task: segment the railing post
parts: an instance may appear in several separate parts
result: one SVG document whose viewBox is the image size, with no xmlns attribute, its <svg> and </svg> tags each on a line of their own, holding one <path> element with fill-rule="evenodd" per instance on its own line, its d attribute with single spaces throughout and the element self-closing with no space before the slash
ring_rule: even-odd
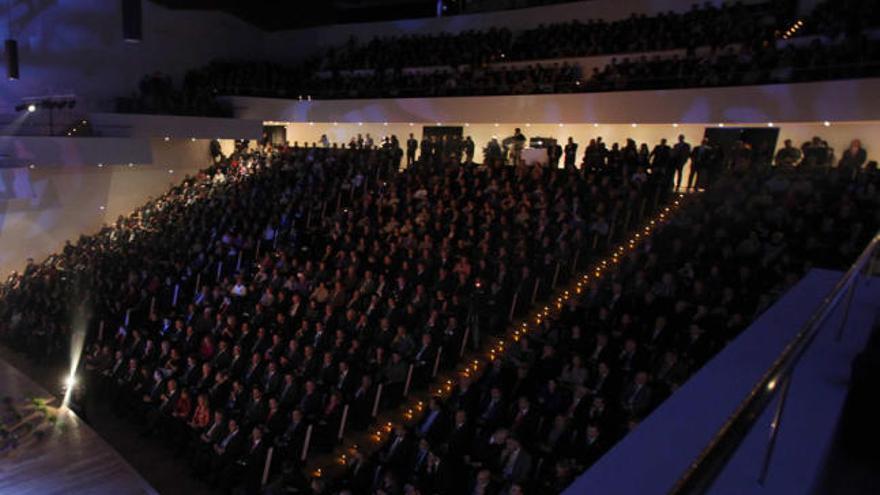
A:
<svg viewBox="0 0 880 495">
<path fill-rule="evenodd" d="M 516 291 L 514 295 L 512 300 L 511 305 L 508 316 L 508 320 L 511 321 L 513 320 L 517 304 L 518 297 L 519 295 L 519 291 Z"/>
<path fill-rule="evenodd" d="M 435 360 L 432 372 L 432 378 L 436 377 L 438 372 L 441 359 L 441 357 L 443 350 L 443 348 L 444 347 L 440 346 L 437 353 L 435 357 Z"/>
<path fill-rule="evenodd" d="M 262 239 L 258 239 L 256 246 L 255 253 L 255 261 L 259 262 L 259 258 L 261 249 L 261 245 Z"/>
<path fill-rule="evenodd" d="M 342 441 L 344 434 L 346 428 L 350 405 L 346 404 L 344 407 L 338 430 L 337 437 L 337 441 Z"/>
<path fill-rule="evenodd" d="M 307 428 L 304 442 L 300 458 L 300 460 L 304 462 L 307 458 L 313 431 L 313 425 L 309 424 L 308 428 Z"/>
<path fill-rule="evenodd" d="M 202 274 L 200 272 L 197 276 L 195 287 L 194 296 L 193 295 L 194 298 L 198 296 L 200 289 L 201 282 L 201 278 Z"/>
<path fill-rule="evenodd" d="M 406 397 L 409 395 L 409 390 L 411 385 L 414 368 L 414 364 L 410 364 L 408 370 L 407 376 L 403 393 L 403 396 Z"/>
<path fill-rule="evenodd" d="M 124 324 L 126 329 L 129 329 L 130 315 L 132 310 L 130 307 L 128 310 L 127 308 L 125 315 Z"/>
<path fill-rule="evenodd" d="M 561 266 L 560 262 L 557 262 L 555 268 L 551 287 L 555 289 L 557 285 L 559 275 L 561 267 Z"/>
<path fill-rule="evenodd" d="M 243 254 L 243 250 L 239 250 L 236 266 L 236 272 L 240 272 L 241 268 Z"/>
<path fill-rule="evenodd" d="M 156 313 L 155 312 L 156 302 L 156 298 L 154 295 L 151 299 L 150 306 L 150 314 Z"/>
<path fill-rule="evenodd" d="M 218 261 L 216 272 L 216 281 L 219 282 L 221 278 L 222 274 L 222 269 L 223 265 L 222 261 Z"/>
<path fill-rule="evenodd" d="M 461 345 L 459 354 L 460 358 L 463 357 L 467 342 L 468 339 L 470 335 L 470 326 L 469 324 L 465 326 L 465 333 L 464 333 Z"/>
<path fill-rule="evenodd" d="M 273 245 L 273 250 L 277 250 L 277 246 L 279 234 L 277 227 L 275 230 L 274 228 Z"/>
<path fill-rule="evenodd" d="M 860 275 L 860 271 L 855 273 L 855 274 L 848 289 L 843 309 L 844 311 L 841 322 L 837 330 L 835 337 L 836 342 L 841 342 L 845 328 L 847 324 L 853 297 L 856 290 L 856 285 L 859 281 Z"/>
<path fill-rule="evenodd" d="M 176 308 L 177 306 L 178 299 L 180 287 L 180 283 L 176 284 L 175 285 L 173 292 L 172 303 L 172 308 Z"/>
<path fill-rule="evenodd" d="M 98 342 L 103 342 L 103 340 L 105 324 L 104 320 L 99 321 L 98 334 Z"/>
<path fill-rule="evenodd" d="M 578 248 L 575 252 L 572 262 L 571 276 L 575 276 L 577 273 L 577 267 L 579 262 L 580 252 L 580 248 Z M 595 250 L 595 245 L 594 248 Z"/>
<path fill-rule="evenodd" d="M 780 426 L 785 404 L 787 397 L 791 381 L 791 373 L 788 371 L 783 379 L 782 387 L 780 394 L 779 401 L 771 423 L 770 435 L 764 457 L 761 470 L 758 479 L 758 483 L 763 486 L 766 480 L 768 472 Z"/>
<path fill-rule="evenodd" d="M 374 400 L 373 407 L 370 415 L 374 418 L 377 416 L 380 402 L 384 384 L 380 383 L 377 388 L 376 394 Z"/>
<path fill-rule="evenodd" d="M 541 279 L 540 278 L 536 278 L 531 298 L 531 304 L 534 305 L 536 301 Z"/>
<path fill-rule="evenodd" d="M 262 476 L 261 482 L 261 486 L 265 486 L 267 484 L 271 466 L 272 460 L 274 453 L 274 447 L 270 447 L 268 450 Z"/>
</svg>

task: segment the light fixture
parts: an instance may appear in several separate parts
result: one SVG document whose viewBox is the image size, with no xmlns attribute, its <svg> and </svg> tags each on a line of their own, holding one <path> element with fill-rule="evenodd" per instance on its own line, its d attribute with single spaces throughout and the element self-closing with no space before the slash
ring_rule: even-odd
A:
<svg viewBox="0 0 880 495">
<path fill-rule="evenodd" d="M 768 122 L 767 125 L 767 127 L 773 127 L 774 125 L 774 123 L 772 122 Z"/>
<path fill-rule="evenodd" d="M 29 167 L 31 169 L 35 169 L 35 164 L 30 164 Z"/>
<path fill-rule="evenodd" d="M 64 386 L 66 390 L 69 390 L 75 387 L 77 383 L 77 379 L 76 376 L 71 374 L 64 379 Z M 103 205 L 101 208 L 103 209 Z"/>
<path fill-rule="evenodd" d="M 99 206 L 99 208 L 101 211 L 105 210 L 105 206 L 104 205 L 100 205 L 102 206 Z"/>
<path fill-rule="evenodd" d="M 174 172 L 174 170 L 173 169 L 169 169 L 168 172 L 169 174 L 173 174 Z"/>
<path fill-rule="evenodd" d="M 32 103 L 27 106 L 27 111 L 30 113 L 32 113 L 36 111 L 37 110 L 37 106 L 34 104 Z"/>
<path fill-rule="evenodd" d="M 99 163 L 97 165 L 99 168 L 103 168 L 104 164 L 103 163 Z"/>
<path fill-rule="evenodd" d="M 128 166 L 130 168 L 134 166 L 134 165 L 133 163 L 129 163 Z"/>
<path fill-rule="evenodd" d="M 563 123 L 559 123 L 558 126 L 558 127 L 562 128 L 560 127 L 564 127 L 564 124 Z"/>
<path fill-rule="evenodd" d="M 723 128 L 724 127 L 724 123 L 719 123 L 718 126 L 719 128 Z"/>
<path fill-rule="evenodd" d="M 678 128 L 679 126 L 679 124 L 677 123 L 673 123 L 672 126 L 674 128 Z"/>
<path fill-rule="evenodd" d="M 595 123 L 594 122 L 593 127 L 599 127 L 599 123 Z"/>
<path fill-rule="evenodd" d="M 829 127 L 831 126 L 831 122 L 826 120 L 826 121 L 823 122 L 823 124 L 825 127 Z"/>
<path fill-rule="evenodd" d="M 639 126 L 638 125 L 637 123 L 633 123 L 632 122 L 631 127 L 635 128 Z"/>
<path fill-rule="evenodd" d="M 358 122 L 358 126 L 362 126 L 363 124 L 363 122 Z"/>
<path fill-rule="evenodd" d="M 497 123 L 494 123 L 494 127 L 499 127 L 499 123 L 495 122 Z"/>
<path fill-rule="evenodd" d="M 165 143 L 166 142 L 170 141 L 170 136 L 165 136 L 164 139 Z"/>
<path fill-rule="evenodd" d="M 196 141 L 196 138 L 195 137 L 191 137 L 191 141 L 194 142 Z"/>
</svg>

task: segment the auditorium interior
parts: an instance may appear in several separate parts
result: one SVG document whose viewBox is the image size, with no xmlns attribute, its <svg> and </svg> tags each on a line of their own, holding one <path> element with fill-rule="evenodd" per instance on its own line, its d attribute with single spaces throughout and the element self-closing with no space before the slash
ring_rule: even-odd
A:
<svg viewBox="0 0 880 495">
<path fill-rule="evenodd" d="M 3 67 L 0 106 L 0 494 L 192 495 L 873 494 L 880 490 L 880 409 L 871 398 L 880 378 L 880 11 L 873 0 L 387 0 L 303 2 L 207 0 L 9 0 L 0 4 Z"/>
</svg>

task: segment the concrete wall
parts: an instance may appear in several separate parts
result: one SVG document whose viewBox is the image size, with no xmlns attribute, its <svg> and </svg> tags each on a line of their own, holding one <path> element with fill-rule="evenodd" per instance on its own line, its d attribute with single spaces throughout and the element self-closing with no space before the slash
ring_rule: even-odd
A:
<svg viewBox="0 0 880 495">
<path fill-rule="evenodd" d="M 62 165 L 56 164 L 46 165 L 38 164 L 34 167 L 0 168 L 0 275 L 22 268 L 29 257 L 39 260 L 63 246 L 65 240 L 75 240 L 79 235 L 95 232 L 106 222 L 112 222 L 120 215 L 127 214 L 150 198 L 161 194 L 186 175 L 195 173 L 209 164 L 208 140 L 179 139 L 168 141 L 159 138 L 144 140 L 150 148 L 151 162 L 138 164 L 119 163 Z M 225 140 L 220 142 L 228 152 L 232 142 Z"/>
<path fill-rule="evenodd" d="M 880 119 L 880 78 L 792 84 L 696 89 L 548 95 L 529 95 L 509 96 L 302 101 L 243 97 L 232 97 L 232 103 L 238 118 L 299 122 L 447 122 L 492 123 L 496 122 L 565 123 L 749 123 L 833 121 L 859 121 Z"/>
</svg>

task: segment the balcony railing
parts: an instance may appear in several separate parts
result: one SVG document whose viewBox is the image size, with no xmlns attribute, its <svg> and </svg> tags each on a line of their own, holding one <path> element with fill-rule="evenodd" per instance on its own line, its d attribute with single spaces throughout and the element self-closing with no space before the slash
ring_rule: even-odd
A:
<svg viewBox="0 0 880 495">
<path fill-rule="evenodd" d="M 880 232 L 877 232 L 856 260 L 838 282 L 807 321 L 741 402 L 736 409 L 679 479 L 670 491 L 671 495 L 706 493 L 720 474 L 767 407 L 777 398 L 760 472 L 755 473 L 756 483 L 762 486 L 767 477 L 782 419 L 786 401 L 793 374 L 803 356 L 822 330 L 830 331 L 824 324 L 832 313 L 843 303 L 844 316 L 836 331 L 836 340 L 840 342 L 847 324 L 850 305 L 861 277 L 870 276 L 876 271 Z"/>
</svg>

